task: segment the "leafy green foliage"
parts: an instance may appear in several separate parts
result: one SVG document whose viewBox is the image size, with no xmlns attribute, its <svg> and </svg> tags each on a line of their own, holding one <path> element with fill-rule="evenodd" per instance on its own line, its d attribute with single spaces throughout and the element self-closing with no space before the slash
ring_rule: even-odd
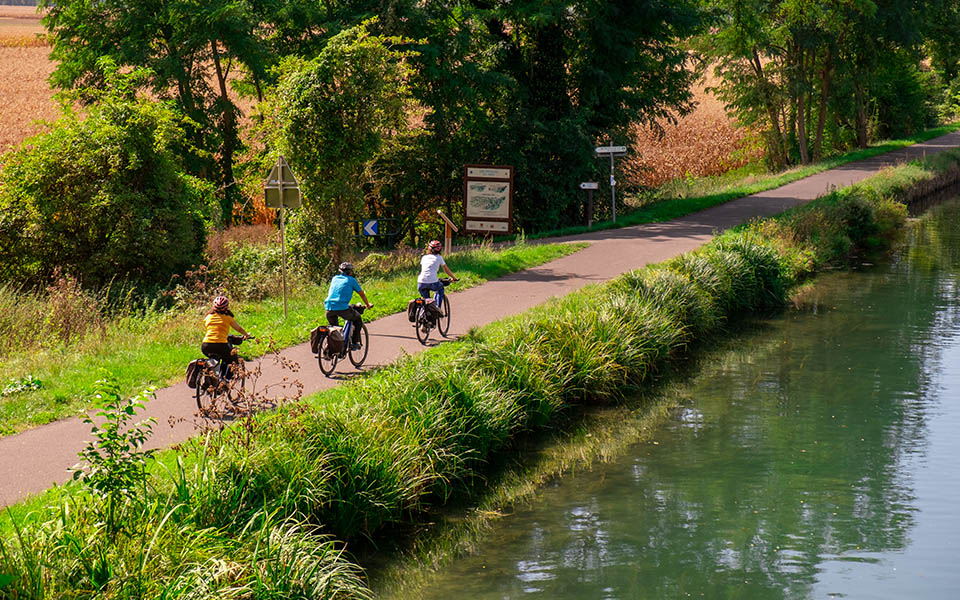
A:
<svg viewBox="0 0 960 600">
<path fill-rule="evenodd" d="M 290 60 L 282 66 L 271 126 L 277 129 L 277 147 L 298 174 L 305 200 L 303 209 L 297 212 L 291 225 L 292 246 L 303 254 L 317 254 L 330 245 L 333 263 L 337 263 L 352 244 L 353 222 L 362 216 L 367 165 L 393 132 L 404 127 L 409 96 L 406 89 L 408 68 L 403 61 L 405 54 L 390 47 L 391 40 L 370 34 L 365 23 L 344 31 L 332 38 L 313 61 Z"/>
<path fill-rule="evenodd" d="M 61 270 L 80 279 L 85 286 L 99 286 L 119 277 L 161 283 L 200 260 L 205 238 L 204 216 L 211 196 L 211 188 L 182 172 L 173 148 L 183 140 L 179 119 L 165 104 L 133 97 L 127 85 L 143 73 L 123 76 L 111 71 L 113 86 L 100 95 L 83 120 L 69 109 L 46 133 L 40 134 L 6 156 L 0 174 L 0 276 L 5 280 L 33 284 L 44 283 Z"/>
<path fill-rule="evenodd" d="M 146 401 L 155 396 L 153 389 L 144 390 L 137 397 L 124 399 L 120 394 L 117 382 L 109 377 L 97 382 L 98 388 L 95 395 L 99 403 L 96 415 L 104 420 L 102 425 L 95 422 L 90 415 L 84 414 L 80 420 L 91 427 L 91 433 L 97 440 L 89 443 L 79 454 L 83 460 L 73 471 L 73 479 L 81 482 L 100 497 L 105 506 L 104 515 L 109 533 L 113 533 L 120 529 L 120 513 L 125 503 L 139 503 L 145 499 L 147 474 L 145 468 L 154 451 L 140 449 L 149 439 L 154 420 L 150 419 L 134 424 L 128 423 Z"/>
<path fill-rule="evenodd" d="M 716 35 L 705 36 L 700 46 L 706 56 L 717 62 L 716 73 L 723 78 L 718 90 L 742 124 L 763 131 L 768 164 L 778 168 L 798 162 L 805 164 L 853 146 L 865 148 L 870 141 L 885 136 L 910 135 L 932 124 L 937 93 L 919 50 L 922 41 L 939 27 L 931 7 L 932 3 L 946 9 L 954 0 L 879 0 L 862 2 L 798 0 L 709 0 L 717 25 Z M 949 44 L 933 44 L 942 65 L 955 63 Z"/>
<path fill-rule="evenodd" d="M 220 199 L 220 224 L 229 224 L 233 217 L 233 205 L 236 193 L 233 170 L 236 153 L 242 149 L 238 124 L 240 112 L 227 83 L 236 78 L 235 66 L 245 69 L 254 90 L 259 90 L 268 65 L 274 59 L 268 43 L 264 43 L 261 22 L 268 27 L 277 8 L 274 2 L 250 2 L 234 0 L 141 2 L 131 3 L 120 0 L 89 2 L 85 0 L 41 0 L 38 4 L 44 11 L 44 22 L 53 45 L 51 55 L 57 66 L 51 78 L 53 85 L 65 90 L 103 89 L 111 84 L 101 59 L 106 58 L 122 68 L 149 68 L 149 75 L 137 82 L 137 87 L 161 99 L 170 99 L 189 120 L 188 143 L 181 146 L 185 167 L 189 173 L 219 184 L 217 188 Z M 96 97 L 83 94 L 79 98 L 86 103 L 97 103 Z"/>
</svg>

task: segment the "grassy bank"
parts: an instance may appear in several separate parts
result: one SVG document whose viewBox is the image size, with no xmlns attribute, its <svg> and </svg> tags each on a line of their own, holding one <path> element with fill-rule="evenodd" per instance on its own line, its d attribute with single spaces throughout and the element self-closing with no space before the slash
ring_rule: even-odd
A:
<svg viewBox="0 0 960 600">
<path fill-rule="evenodd" d="M 30 515 L 16 509 L 16 535 L 8 522 L 0 551 L 0 594 L 18 598 L 89 597 L 367 597 L 370 593 L 344 546 L 423 521 L 452 500 L 465 500 L 484 485 L 492 459 L 510 453 L 516 441 L 546 430 L 563 430 L 588 406 L 615 404 L 650 385 L 677 360 L 688 356 L 692 346 L 719 333 L 731 317 L 782 310 L 791 289 L 827 265 L 841 262 L 859 249 L 879 249 L 891 243 L 906 222 L 906 209 L 896 198 L 960 160 L 958 152 L 925 166 L 895 169 L 776 218 L 721 235 L 699 250 L 558 299 L 527 313 L 482 328 L 460 343 L 443 345 L 384 370 L 259 418 L 241 436 L 228 432 L 164 457 L 164 463 L 121 506 L 123 518 L 116 536 L 105 535 L 104 496 L 74 488 L 55 506 L 38 505 Z"/>
<path fill-rule="evenodd" d="M 114 375 L 126 395 L 150 385 L 161 386 L 182 379 L 186 363 L 199 355 L 204 307 L 169 310 L 138 310 L 105 321 L 96 310 L 96 300 L 83 295 L 82 291 L 66 282 L 58 288 L 52 288 L 45 297 L 0 286 L 0 328 L 13 339 L 7 342 L 11 347 L 0 358 L 0 436 L 76 414 L 88 408 L 94 385 L 104 368 Z M 239 322 L 264 342 L 244 345 L 244 353 L 257 357 L 266 349 L 266 339 L 280 348 L 305 341 L 310 330 L 325 318 L 323 305 L 328 285 L 311 283 L 294 288 L 288 300 L 288 317 L 284 320 L 282 297 L 272 296 L 263 300 L 234 303 Z M 553 260 L 584 247 L 576 244 L 540 246 L 520 244 L 512 248 L 495 250 L 483 247 L 450 255 L 447 261 L 461 280 L 450 287 L 454 290 L 469 288 L 510 273 Z M 368 321 L 404 310 L 410 297 L 415 295 L 416 260 L 407 265 L 370 266 L 357 271 L 369 299 L 376 305 L 364 315 Z M 38 338 L 36 343 L 26 345 L 21 341 Z"/>
</svg>

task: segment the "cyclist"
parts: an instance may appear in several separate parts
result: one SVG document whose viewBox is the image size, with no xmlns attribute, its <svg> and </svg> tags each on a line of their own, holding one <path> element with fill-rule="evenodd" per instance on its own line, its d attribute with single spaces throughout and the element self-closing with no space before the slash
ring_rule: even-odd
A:
<svg viewBox="0 0 960 600">
<path fill-rule="evenodd" d="M 429 298 L 431 290 L 435 292 L 435 299 L 437 308 L 442 310 L 442 305 L 444 294 L 444 285 L 439 281 L 438 274 L 440 267 L 454 281 L 458 280 L 448 267 L 440 254 L 442 248 L 441 241 L 433 240 L 428 243 L 427 247 L 428 253 L 421 258 L 421 269 L 417 280 L 419 293 L 422 298 Z"/>
<path fill-rule="evenodd" d="M 348 262 L 344 262 L 339 265 L 339 272 L 331 280 L 327 297 L 325 301 L 326 317 L 329 325 L 339 326 L 339 316 L 352 323 L 351 349 L 356 350 L 360 348 L 362 315 L 350 306 L 350 301 L 355 291 L 359 295 L 367 309 L 372 308 L 359 283 L 354 276 L 354 266 Z"/>
<path fill-rule="evenodd" d="M 239 332 L 247 340 L 251 336 L 238 324 L 229 308 L 229 299 L 221 295 L 214 298 L 211 310 L 207 312 L 204 321 L 206 333 L 201 345 L 201 350 L 205 357 L 219 359 L 221 367 L 221 377 L 228 380 L 231 375 L 229 365 L 237 360 L 227 339 L 231 328 Z"/>
</svg>

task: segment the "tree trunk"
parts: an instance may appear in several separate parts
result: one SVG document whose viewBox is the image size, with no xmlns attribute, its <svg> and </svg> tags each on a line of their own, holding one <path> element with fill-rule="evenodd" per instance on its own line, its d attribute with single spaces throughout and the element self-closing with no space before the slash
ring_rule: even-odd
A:
<svg viewBox="0 0 960 600">
<path fill-rule="evenodd" d="M 797 91 L 797 138 L 801 160 L 801 164 L 806 165 L 810 163 L 807 145 L 807 131 L 806 127 L 807 119 L 806 88 L 806 59 L 804 50 L 801 47 L 798 51 L 799 77 L 799 85 L 796 87 Z"/>
<path fill-rule="evenodd" d="M 828 45 L 824 60 L 824 64 L 821 74 L 821 83 L 819 107 L 816 136 L 813 149 L 813 161 L 819 161 L 822 156 L 822 146 L 827 110 L 827 106 L 830 95 L 832 79 L 832 51 Z"/>
<path fill-rule="evenodd" d="M 771 128 L 776 145 L 772 157 L 774 162 L 778 167 L 786 164 L 786 150 L 787 144 L 786 135 L 781 128 L 778 107 L 771 97 L 769 90 L 772 86 L 766 79 L 761 60 L 755 49 L 752 56 L 751 65 L 763 88 L 762 94 L 764 98 L 764 105 L 767 111 L 771 124 Z"/>
<path fill-rule="evenodd" d="M 867 103 L 867 96 L 861 84 L 855 83 L 855 102 L 856 110 L 855 114 L 856 120 L 856 134 L 858 147 L 862 149 L 866 148 L 868 143 Z"/>
<path fill-rule="evenodd" d="M 235 117 L 232 104 L 229 98 L 226 83 L 226 73 L 223 69 L 221 63 L 217 40 L 211 40 L 212 55 L 220 93 L 219 104 L 221 120 L 222 138 L 219 158 L 221 203 L 223 226 L 230 226 L 233 221 L 233 212 L 234 178 L 233 169 L 234 155 L 238 142 Z"/>
</svg>

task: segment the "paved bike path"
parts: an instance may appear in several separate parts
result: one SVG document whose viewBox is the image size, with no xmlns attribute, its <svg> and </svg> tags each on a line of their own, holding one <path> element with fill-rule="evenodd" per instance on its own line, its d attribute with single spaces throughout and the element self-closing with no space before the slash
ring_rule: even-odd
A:
<svg viewBox="0 0 960 600">
<path fill-rule="evenodd" d="M 757 217 L 768 217 L 809 201 L 835 188 L 853 184 L 888 166 L 960 146 L 959 131 L 923 143 L 820 173 L 769 191 L 742 198 L 665 223 L 639 225 L 545 241 L 589 241 L 591 246 L 564 258 L 494 280 L 474 288 L 450 294 L 452 311 L 450 335 L 454 339 L 476 326 L 483 325 L 526 310 L 556 296 L 565 295 L 588 284 L 608 280 L 630 270 L 663 261 L 703 245 L 717 233 Z M 69 479 L 68 468 L 78 462 L 77 454 L 91 437 L 89 427 L 73 417 L 0 439 L 0 506 L 6 506 Z M 193 391 L 182 382 L 159 390 L 140 417 L 157 419 L 150 447 L 166 447 L 185 440 L 197 431 L 192 423 L 195 406 Z M 300 365 L 297 373 L 281 367 L 269 356 L 258 362 L 263 371 L 257 386 L 261 388 L 268 383 L 277 386 L 295 380 L 303 384 L 304 395 L 335 386 L 356 372 L 347 360 L 340 363 L 333 378 L 324 378 L 306 342 L 281 351 L 284 359 Z M 393 362 L 404 354 L 415 354 L 422 349 L 404 312 L 379 319 L 369 324 L 370 348 L 365 370 Z"/>
</svg>

